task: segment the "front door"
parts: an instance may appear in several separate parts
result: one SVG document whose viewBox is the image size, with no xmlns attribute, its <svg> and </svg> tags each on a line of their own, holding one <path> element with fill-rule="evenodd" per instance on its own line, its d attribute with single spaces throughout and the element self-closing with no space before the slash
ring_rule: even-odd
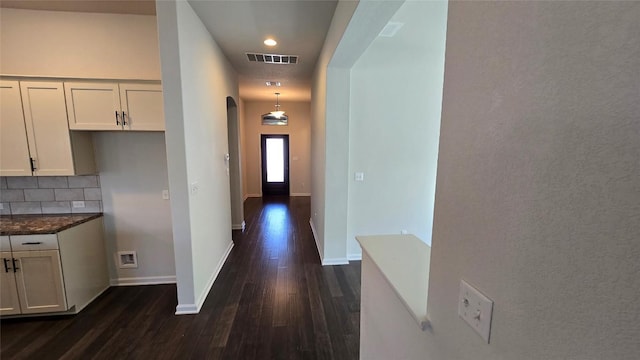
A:
<svg viewBox="0 0 640 360">
<path fill-rule="evenodd" d="M 288 135 L 261 135 L 262 171 L 262 191 L 263 195 L 289 195 L 289 139 Z"/>
</svg>

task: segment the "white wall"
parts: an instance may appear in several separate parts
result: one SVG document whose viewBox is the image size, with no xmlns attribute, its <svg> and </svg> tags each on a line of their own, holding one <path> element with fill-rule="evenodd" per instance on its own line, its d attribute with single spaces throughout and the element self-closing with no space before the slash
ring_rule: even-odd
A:
<svg viewBox="0 0 640 360">
<path fill-rule="evenodd" d="M 95 132 L 93 136 L 102 192 L 105 234 L 110 277 L 112 285 L 166 282 L 175 282 L 175 273 L 170 203 L 162 198 L 162 191 L 168 189 L 167 166 L 164 132 Z M 138 260 L 138 269 L 120 269 L 116 267 L 117 251 L 133 250 L 137 252 Z"/>
<path fill-rule="evenodd" d="M 311 205 L 311 224 L 318 249 L 321 259 L 330 258 L 339 258 L 337 262 L 342 262 L 346 257 L 346 244 L 344 239 L 339 239 L 336 246 L 332 241 L 325 242 L 325 218 L 327 189 L 326 191 L 327 164 L 326 145 L 327 67 L 358 4 L 357 1 L 340 0 L 337 6 L 314 72 L 311 93 Z M 335 95 L 348 98 L 348 87 Z M 328 254 L 324 254 L 326 245 L 333 245 Z M 339 87 L 333 91 L 340 91 Z"/>
<path fill-rule="evenodd" d="M 228 140 L 229 158 L 228 169 L 230 185 L 230 192 L 232 229 L 242 229 L 244 221 L 244 211 L 242 181 L 243 176 L 241 162 L 244 157 L 241 145 L 240 133 L 241 129 L 240 125 L 241 121 L 239 114 L 237 103 L 229 98 L 227 98 L 227 114 Z"/>
<path fill-rule="evenodd" d="M 403 1 L 364 1 L 360 2 L 348 1 L 339 1 L 333 20 L 317 65 L 312 88 L 312 179 L 317 184 L 312 184 L 312 221 L 315 237 L 323 264 L 339 264 L 348 262 L 347 243 L 352 240 L 348 240 L 348 203 L 349 181 L 352 175 L 349 171 L 350 69 L 401 5 Z M 357 252 L 354 257 L 360 257 Z"/>
<path fill-rule="evenodd" d="M 640 69 L 640 48 L 636 34 L 640 33 L 640 4 L 633 2 L 453 2 L 449 3 L 446 63 L 429 289 L 428 310 L 433 328 L 406 346 L 418 347 L 419 359 L 594 359 L 636 360 L 640 351 L 637 296 L 640 291 L 640 220 L 640 180 L 638 128 Z M 495 301 L 490 345 L 486 343 L 456 315 L 459 280 L 465 279 Z M 386 331 L 382 336 L 403 340 Z"/>
<path fill-rule="evenodd" d="M 237 75 L 215 42 L 189 4 L 183 1 L 163 1 L 157 3 L 157 7 L 167 128 L 166 137 L 170 188 L 173 195 L 171 204 L 174 229 L 174 241 L 178 287 L 178 313 L 191 313 L 198 312 L 232 246 L 229 183 L 224 157 L 228 150 L 226 97 L 231 95 L 237 102 L 238 96 Z"/>
<path fill-rule="evenodd" d="M 24 10 L 2 8 L 0 12 L 0 74 L 7 75 L 90 78 L 160 80 L 160 64 L 155 16 Z"/>
<path fill-rule="evenodd" d="M 447 2 L 413 2 L 406 2 L 390 20 L 405 24 L 394 37 L 377 37 L 351 69 L 351 92 L 349 128 L 349 155 L 348 227 L 347 236 L 349 258 L 356 258 L 362 253 L 355 239 L 355 235 L 380 234 L 398 234 L 404 229 L 430 244 L 432 227 L 444 67 L 447 7 Z M 354 172 L 364 172 L 364 182 L 354 181 Z"/>
<path fill-rule="evenodd" d="M 243 99 L 239 99 L 238 108 L 239 129 L 240 137 L 240 148 L 242 153 L 241 158 L 241 171 L 242 191 L 243 201 L 247 199 L 249 193 L 248 192 L 247 174 L 246 157 L 246 148 L 245 127 L 244 120 L 246 116 L 245 113 L 245 102 Z"/>
<path fill-rule="evenodd" d="M 66 77 L 96 79 L 160 79 L 160 63 L 155 16 L 127 15 L 6 9 L 0 10 L 0 73 L 7 75 L 28 75 L 42 77 Z M 100 173 L 105 176 L 101 180 L 105 229 L 109 258 L 110 277 L 113 284 L 123 284 L 176 281 L 173 254 L 172 229 L 168 202 L 161 199 L 161 191 L 168 188 L 164 139 L 162 133 L 94 133 L 96 156 Z M 137 250 L 139 258 L 139 269 L 116 269 L 114 255 L 118 250 Z"/>
<path fill-rule="evenodd" d="M 261 149 L 261 134 L 289 134 L 290 187 L 290 195 L 295 196 L 310 196 L 310 102 L 281 102 L 281 107 L 289 117 L 288 126 L 263 126 L 261 115 L 274 109 L 274 102 L 262 101 L 246 101 L 243 123 L 245 144 L 243 150 L 243 160 L 246 164 L 246 170 L 245 175 L 247 183 L 247 194 L 251 196 L 261 196 L 262 192 Z"/>
</svg>

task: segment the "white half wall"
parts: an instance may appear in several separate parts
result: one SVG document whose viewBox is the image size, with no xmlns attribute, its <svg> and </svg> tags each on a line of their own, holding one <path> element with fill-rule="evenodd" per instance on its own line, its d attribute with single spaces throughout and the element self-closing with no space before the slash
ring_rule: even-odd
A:
<svg viewBox="0 0 640 360">
<path fill-rule="evenodd" d="M 229 183 L 224 156 L 228 152 L 226 99 L 229 95 L 238 103 L 237 75 L 190 5 L 184 1 L 159 1 L 157 7 L 167 128 L 166 135 L 170 187 L 172 194 L 172 209 L 178 290 L 178 313 L 197 312 L 204 301 L 217 274 L 232 246 Z"/>
<path fill-rule="evenodd" d="M 126 79 L 157 80 L 161 79 L 156 16 L 27 10 L 2 8 L 0 12 L 0 75 L 85 78 L 100 79 Z"/>
</svg>

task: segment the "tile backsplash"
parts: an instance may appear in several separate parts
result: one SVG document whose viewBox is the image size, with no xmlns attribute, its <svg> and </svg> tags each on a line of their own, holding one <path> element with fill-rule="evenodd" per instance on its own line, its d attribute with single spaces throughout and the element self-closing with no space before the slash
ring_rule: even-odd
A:
<svg viewBox="0 0 640 360">
<path fill-rule="evenodd" d="M 85 213 L 102 212 L 102 202 L 99 175 L 85 176 L 15 177 L 0 177 L 0 215 L 35 214 Z M 72 207 L 74 201 L 84 201 L 85 207 Z"/>
</svg>

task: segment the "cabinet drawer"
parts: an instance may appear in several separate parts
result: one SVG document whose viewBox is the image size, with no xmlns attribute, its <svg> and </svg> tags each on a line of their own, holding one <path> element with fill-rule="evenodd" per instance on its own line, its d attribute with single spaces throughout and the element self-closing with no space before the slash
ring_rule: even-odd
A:
<svg viewBox="0 0 640 360">
<path fill-rule="evenodd" d="M 14 235 L 10 236 L 11 247 L 13 251 L 51 250 L 55 250 L 59 248 L 56 234 L 44 234 L 42 235 Z"/>
</svg>

